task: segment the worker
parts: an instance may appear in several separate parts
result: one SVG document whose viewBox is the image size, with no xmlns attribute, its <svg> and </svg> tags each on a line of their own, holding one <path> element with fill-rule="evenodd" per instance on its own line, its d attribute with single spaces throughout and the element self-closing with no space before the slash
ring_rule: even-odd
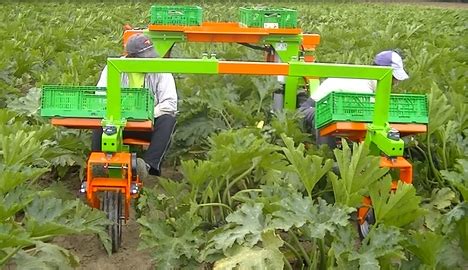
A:
<svg viewBox="0 0 468 270">
<path fill-rule="evenodd" d="M 299 111 L 304 115 L 304 126 L 307 132 L 315 133 L 317 145 L 326 144 L 331 148 L 336 148 L 336 139 L 333 137 L 324 137 L 320 136 L 314 126 L 315 106 L 316 102 L 327 96 L 329 93 L 338 91 L 342 92 L 365 93 L 374 93 L 377 82 L 374 80 L 341 78 L 329 78 L 324 80 L 314 93 L 308 98 L 299 102 Z M 374 65 L 381 66 L 392 66 L 392 84 L 408 79 L 409 77 L 403 66 L 403 61 L 400 53 L 392 50 L 387 50 L 378 53 L 374 59 Z"/>
<path fill-rule="evenodd" d="M 172 135 L 175 129 L 176 122 L 177 102 L 177 95 L 174 77 L 169 73 L 126 74 L 124 72 L 121 79 L 121 87 L 142 87 L 147 88 L 154 96 L 155 105 L 154 108 L 153 132 L 135 131 L 123 131 L 123 138 L 129 138 L 149 140 L 150 144 L 148 148 L 144 153 L 143 158 L 137 158 L 137 172 L 140 178 L 145 178 L 149 175 L 161 176 L 161 165 L 169 147 Z M 127 42 L 125 48 L 127 53 L 126 58 L 154 58 L 158 57 L 152 42 L 148 37 L 142 34 L 137 34 L 130 37 Z M 92 151 L 101 151 L 102 132 L 102 128 L 93 130 L 92 145 Z M 98 87 L 107 87 L 107 65 L 101 73 L 100 78 L 97 84 Z M 136 75 L 140 75 L 140 81 Z"/>
</svg>

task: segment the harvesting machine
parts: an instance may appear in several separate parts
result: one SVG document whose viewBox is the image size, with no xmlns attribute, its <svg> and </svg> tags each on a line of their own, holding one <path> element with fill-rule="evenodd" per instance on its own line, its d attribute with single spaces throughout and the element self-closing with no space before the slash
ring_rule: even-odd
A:
<svg viewBox="0 0 468 270">
<path fill-rule="evenodd" d="M 181 6 L 153 6 L 151 12 L 151 23 L 147 29 L 127 29 L 124 34 L 124 43 L 133 34 L 144 33 L 152 39 L 161 58 L 107 58 L 107 90 L 91 86 L 70 86 L 56 85 L 43 87 L 41 115 L 50 118 L 53 125 L 72 128 L 103 129 L 102 142 L 102 152 L 92 152 L 87 160 L 86 180 L 81 187 L 91 206 L 102 209 L 113 223 L 108 228 L 114 253 L 120 247 L 123 221 L 128 221 L 131 199 L 137 197 L 142 184 L 136 171 L 136 154 L 130 152 L 129 145 L 149 145 L 148 141 L 133 139 L 123 139 L 122 130 L 152 131 L 153 125 L 153 100 L 147 89 L 121 88 L 120 77 L 122 73 L 168 73 L 262 75 L 285 76 L 281 102 L 284 109 L 295 109 L 298 85 L 305 84 L 312 90 L 318 86 L 320 78 L 333 77 L 377 80 L 376 95 L 330 96 L 317 110 L 321 123 L 319 127 L 321 136 L 332 136 L 345 137 L 354 141 L 364 141 L 373 154 L 381 156 L 381 166 L 400 170 L 399 179 L 407 183 L 413 182 L 411 164 L 403 158 L 404 143 L 400 137 L 426 131 L 427 115 L 427 104 L 425 96 L 407 95 L 391 95 L 392 69 L 388 67 L 315 63 L 312 54 L 321 39 L 318 35 L 303 33 L 297 26 L 296 11 L 288 9 L 241 9 L 241 23 L 211 22 L 202 22 L 201 8 Z M 205 42 L 238 43 L 265 50 L 266 62 L 219 61 L 214 55 L 205 55 L 200 59 L 170 59 L 171 48 L 178 42 Z M 362 207 L 358 211 L 360 233 L 365 234 L 372 219 L 371 203 L 369 198 L 364 198 Z M 415 102 L 423 107 L 422 117 L 415 117 Z M 93 167 L 105 168 L 105 176 L 93 174 Z M 347 102 L 355 102 L 352 109 L 346 108 Z M 396 122 L 389 125 L 389 117 Z M 338 103 L 339 99 L 348 101 Z"/>
</svg>

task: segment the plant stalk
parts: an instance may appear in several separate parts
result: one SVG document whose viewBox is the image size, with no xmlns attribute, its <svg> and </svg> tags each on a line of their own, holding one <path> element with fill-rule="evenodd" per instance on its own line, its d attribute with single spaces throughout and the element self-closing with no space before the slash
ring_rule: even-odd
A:
<svg viewBox="0 0 468 270">
<path fill-rule="evenodd" d="M 21 246 L 16 247 L 11 253 L 10 253 L 1 260 L 0 261 L 0 266 L 2 266 L 6 264 L 11 258 L 12 257 L 23 247 Z"/>
<path fill-rule="evenodd" d="M 301 251 L 303 257 L 306 261 L 308 266 L 310 266 L 312 262 L 311 262 L 310 258 L 307 253 L 304 249 L 302 245 L 300 243 L 297 237 L 293 232 L 289 231 L 288 233 L 294 241 L 297 246 L 298 246 L 300 251 Z"/>
</svg>

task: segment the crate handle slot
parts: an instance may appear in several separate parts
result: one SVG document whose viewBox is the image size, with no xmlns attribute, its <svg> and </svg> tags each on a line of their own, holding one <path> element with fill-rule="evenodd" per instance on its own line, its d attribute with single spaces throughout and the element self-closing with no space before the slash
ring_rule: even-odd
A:
<svg viewBox="0 0 468 270">
<path fill-rule="evenodd" d="M 274 16 L 279 17 L 280 17 L 280 14 L 278 13 L 265 13 L 264 16 L 267 17 L 276 17 Z"/>
<path fill-rule="evenodd" d="M 184 15 L 184 12 L 179 11 L 175 10 L 169 10 L 168 13 L 170 15 Z"/>
</svg>

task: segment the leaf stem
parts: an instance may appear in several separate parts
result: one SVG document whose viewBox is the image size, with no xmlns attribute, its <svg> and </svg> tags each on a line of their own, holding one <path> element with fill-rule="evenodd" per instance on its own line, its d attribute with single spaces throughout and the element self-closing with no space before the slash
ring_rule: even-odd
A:
<svg viewBox="0 0 468 270">
<path fill-rule="evenodd" d="M 245 171 L 240 175 L 237 177 L 227 185 L 226 189 L 224 191 L 223 198 L 225 201 L 228 193 L 228 192 L 232 187 L 235 184 L 239 181 L 243 179 L 246 176 L 255 168 L 256 164 L 256 162 L 254 162 L 252 166 Z"/>
<path fill-rule="evenodd" d="M 293 269 L 291 265 L 285 256 L 283 256 L 283 259 L 285 267 L 289 270 L 293 270 Z"/>
<path fill-rule="evenodd" d="M 0 266 L 2 266 L 6 264 L 12 256 L 13 257 L 22 247 L 23 246 L 19 246 L 17 247 L 10 253 L 2 259 L 0 261 Z"/>
<path fill-rule="evenodd" d="M 223 207 L 229 209 L 232 213 L 232 209 L 227 205 L 222 203 L 205 203 L 203 204 L 198 204 L 197 207 L 212 206 L 218 206 Z"/>
<path fill-rule="evenodd" d="M 222 117 L 229 129 L 232 129 L 232 125 L 231 127 L 230 123 L 227 118 L 223 112 L 223 110 L 219 110 L 220 113 Z"/>
<path fill-rule="evenodd" d="M 299 253 L 289 242 L 285 241 L 284 242 L 285 246 L 293 252 L 294 256 L 300 261 L 302 261 L 302 257 Z"/>
<path fill-rule="evenodd" d="M 429 163 L 435 177 L 439 184 L 443 184 L 443 182 L 441 178 L 440 177 L 439 172 L 436 168 L 433 162 L 433 160 L 430 147 L 431 143 L 430 138 L 430 134 L 428 134 L 427 138 L 428 142 L 428 146 L 427 144 L 428 149 L 427 154 L 428 152 Z"/>
<path fill-rule="evenodd" d="M 444 166 L 443 164 L 445 170 L 447 170 L 447 163 L 446 150 L 446 146 L 447 140 L 446 142 L 445 137 L 442 141 L 442 154 L 443 162 Z"/>
<path fill-rule="evenodd" d="M 306 252 L 303 247 L 300 243 L 297 237 L 294 232 L 290 231 L 288 233 L 294 241 L 297 246 L 298 246 L 300 251 L 301 251 L 303 257 L 306 261 L 308 266 L 312 265 L 311 264 L 311 262 L 310 258 Z"/>
<path fill-rule="evenodd" d="M 324 244 L 324 240 L 322 239 L 318 239 L 318 243 L 320 254 L 320 264 L 319 269 L 326 269 L 326 260 Z"/>
</svg>

